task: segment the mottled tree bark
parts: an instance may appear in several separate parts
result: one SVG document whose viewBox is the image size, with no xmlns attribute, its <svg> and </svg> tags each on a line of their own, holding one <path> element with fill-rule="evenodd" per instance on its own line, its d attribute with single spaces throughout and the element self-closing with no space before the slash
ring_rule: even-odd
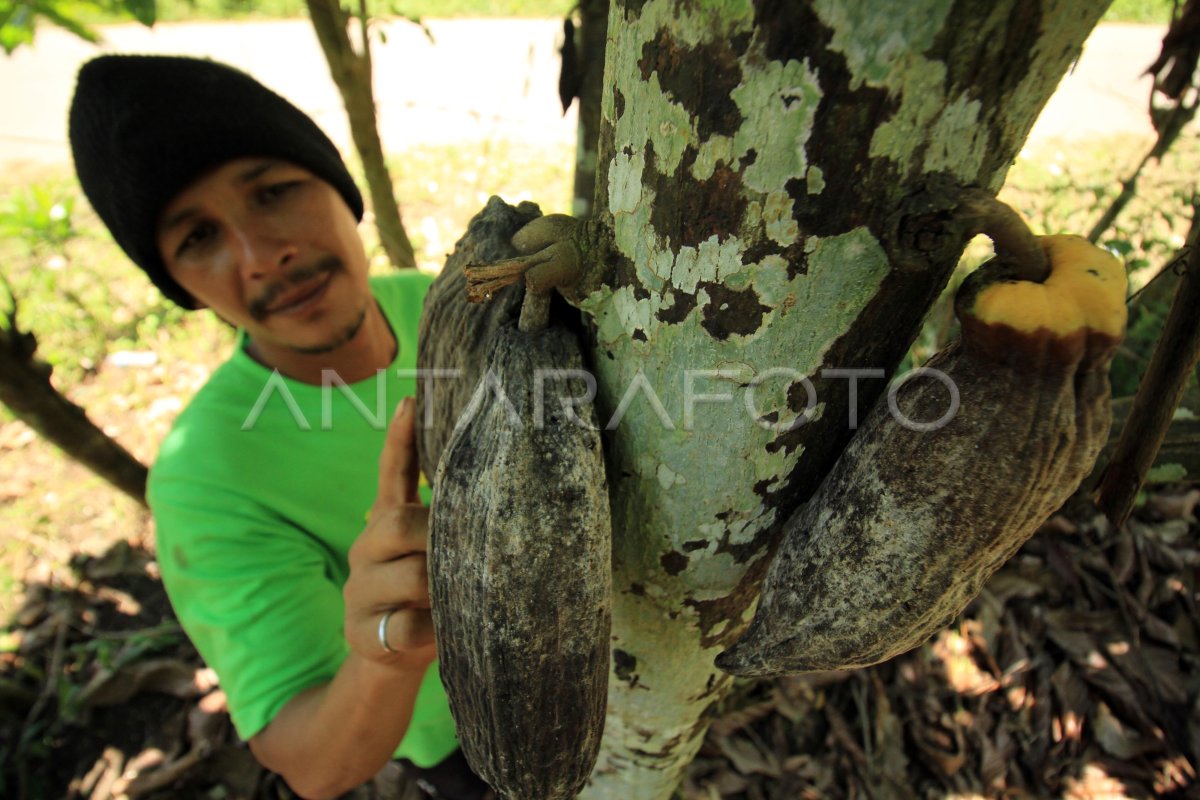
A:
<svg viewBox="0 0 1200 800">
<path fill-rule="evenodd" d="M 416 267 L 414 251 L 403 225 L 377 127 L 371 58 L 367 25 L 368 15 L 366 0 L 362 0 L 358 20 L 362 32 L 357 50 L 351 41 L 347 28 L 351 17 L 336 0 L 306 0 L 311 20 L 347 113 L 351 135 L 362 163 L 381 244 L 393 264 L 398 267 Z"/>
<path fill-rule="evenodd" d="M 712 659 L 743 630 L 783 522 L 812 495 L 885 385 L 879 376 L 893 372 L 960 255 L 966 233 L 951 219 L 959 187 L 998 188 L 1038 114 L 1108 3 L 1092 1 L 982 0 L 697 2 L 693 0 L 614 0 L 610 14 L 598 168 L 598 204 L 584 248 L 593 272 L 574 300 L 593 319 L 593 361 L 600 387 L 597 405 L 602 425 L 619 415 L 606 434 L 614 536 L 614 628 L 608 716 L 603 749 L 586 797 L 657 798 L 670 797 L 730 682 Z M 854 380 L 845 370 L 877 370 Z"/>
</svg>

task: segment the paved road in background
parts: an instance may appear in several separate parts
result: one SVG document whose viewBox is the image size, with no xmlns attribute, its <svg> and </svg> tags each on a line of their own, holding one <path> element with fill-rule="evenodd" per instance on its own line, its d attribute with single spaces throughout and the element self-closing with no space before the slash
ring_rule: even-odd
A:
<svg viewBox="0 0 1200 800">
<path fill-rule="evenodd" d="M 398 21 L 384 26 L 387 42 L 377 42 L 374 51 L 380 127 L 386 149 L 395 153 L 409 146 L 506 138 L 542 144 L 573 143 L 575 135 L 574 109 L 564 117 L 557 96 L 559 20 L 428 20 L 433 42 L 415 25 Z M 28 165 L 69 163 L 64 121 L 78 65 L 99 52 L 176 53 L 210 57 L 240 66 L 308 112 L 344 150 L 349 150 L 349 136 L 340 101 L 309 23 L 303 20 L 259 22 L 161 24 L 150 30 L 134 24 L 104 28 L 105 42 L 98 47 L 44 25 L 32 47 L 23 47 L 10 57 L 0 56 L 0 165 L 7 173 Z M 1139 25 L 1103 25 L 1094 32 L 1078 65 L 1064 80 L 1032 132 L 1031 141 L 1123 132 L 1152 135 L 1145 110 L 1151 81 L 1142 73 L 1158 54 L 1164 27 Z"/>
<path fill-rule="evenodd" d="M 373 50 L 379 123 L 386 150 L 395 151 L 418 144 L 515 138 L 537 143 L 574 142 L 575 116 L 564 117 L 557 95 L 558 63 L 556 37 L 561 35 L 561 21 L 547 20 L 427 20 L 433 42 L 415 25 L 401 21 L 383 25 L 387 43 L 376 41 Z M 23 160 L 66 163 L 69 159 L 65 136 L 67 110 L 78 66 L 99 52 L 203 55 L 241 67 L 309 113 L 345 152 L 350 149 L 350 136 L 341 102 L 310 24 L 304 19 L 263 22 L 160 24 L 151 29 L 134 24 L 104 28 L 105 43 L 100 48 L 44 25 L 31 48 L 21 48 L 10 59 L 0 55 L 0 164 Z"/>
</svg>

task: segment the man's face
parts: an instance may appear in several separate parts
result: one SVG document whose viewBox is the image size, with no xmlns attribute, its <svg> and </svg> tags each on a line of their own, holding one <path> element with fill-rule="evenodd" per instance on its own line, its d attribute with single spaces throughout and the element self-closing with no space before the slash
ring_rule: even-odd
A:
<svg viewBox="0 0 1200 800">
<path fill-rule="evenodd" d="M 158 247 L 169 274 L 200 303 L 231 323 L 246 330 L 252 342 L 269 363 L 277 363 L 273 355 L 318 354 L 332 351 L 353 338 L 362 324 L 371 300 L 367 279 L 368 266 L 354 216 L 340 194 L 332 186 L 305 169 L 285 161 L 268 158 L 238 158 L 206 173 L 178 194 L 165 208 L 158 223 Z"/>
</svg>

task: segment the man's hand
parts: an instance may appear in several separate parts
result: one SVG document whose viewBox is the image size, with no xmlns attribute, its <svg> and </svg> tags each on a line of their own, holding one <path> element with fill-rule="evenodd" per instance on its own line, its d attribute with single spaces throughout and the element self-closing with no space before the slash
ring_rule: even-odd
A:
<svg viewBox="0 0 1200 800">
<path fill-rule="evenodd" d="M 250 743 L 254 756 L 266 767 L 283 775 L 297 793 L 312 798 L 336 797 L 369 779 L 389 760 L 409 727 L 417 694 L 429 666 L 436 658 L 426 567 L 428 509 L 419 503 L 417 488 L 419 469 L 415 451 L 414 402 L 408 397 L 401 404 L 391 422 L 380 459 L 379 490 L 366 527 L 349 551 L 350 574 L 343 590 L 345 603 L 344 634 L 352 650 L 330 682 L 311 687 L 295 695 Z M 380 644 L 380 620 L 390 611 L 385 632 L 388 651 Z"/>
<path fill-rule="evenodd" d="M 391 421 L 380 460 L 378 495 L 369 515 L 368 525 L 348 552 L 350 575 L 344 587 L 346 639 L 356 654 L 375 663 L 408 669 L 427 666 L 437 657 L 430 607 L 426 554 L 428 539 L 428 508 L 421 504 L 417 492 L 419 469 L 415 441 L 415 402 L 405 397 Z M 385 613 L 388 619 L 381 630 Z"/>
</svg>

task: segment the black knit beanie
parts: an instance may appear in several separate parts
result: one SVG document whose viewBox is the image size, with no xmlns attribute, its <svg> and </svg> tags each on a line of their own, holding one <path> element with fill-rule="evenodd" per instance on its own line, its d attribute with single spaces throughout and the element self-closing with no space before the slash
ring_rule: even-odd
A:
<svg viewBox="0 0 1200 800">
<path fill-rule="evenodd" d="M 69 136 L 79 180 L 86 196 L 119 245 L 167 297 L 186 308 L 196 307 L 193 298 L 167 274 L 156 244 L 156 228 L 161 211 L 181 191 L 207 171 L 237 157 L 275 157 L 300 165 L 334 186 L 360 221 L 363 213 L 363 201 L 335 146 L 307 115 L 245 73 L 217 62 L 186 57 L 107 55 L 90 60 L 80 70 L 69 116 Z"/>
</svg>

